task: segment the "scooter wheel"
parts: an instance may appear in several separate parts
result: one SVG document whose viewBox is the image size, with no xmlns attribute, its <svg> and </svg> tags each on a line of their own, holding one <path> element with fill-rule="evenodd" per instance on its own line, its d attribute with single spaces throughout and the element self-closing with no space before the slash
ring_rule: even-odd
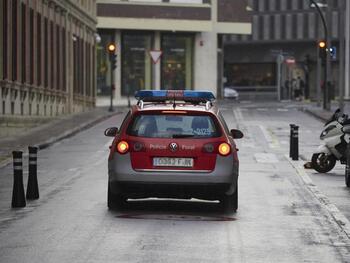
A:
<svg viewBox="0 0 350 263">
<path fill-rule="evenodd" d="M 333 169 L 336 163 L 336 158 L 332 155 L 328 155 L 324 153 L 317 153 L 312 155 L 312 161 L 311 159 L 312 165 L 312 166 L 317 172 L 322 173 L 326 173 Z"/>
</svg>

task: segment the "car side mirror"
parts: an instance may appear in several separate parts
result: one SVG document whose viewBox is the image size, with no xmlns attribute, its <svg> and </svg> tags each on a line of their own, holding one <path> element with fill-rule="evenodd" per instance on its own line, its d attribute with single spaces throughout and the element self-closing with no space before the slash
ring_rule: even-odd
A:
<svg viewBox="0 0 350 263">
<path fill-rule="evenodd" d="M 111 128 L 107 128 L 104 132 L 104 135 L 110 137 L 115 137 L 118 132 L 118 128 L 116 127 L 109 127 Z"/>
<path fill-rule="evenodd" d="M 235 139 L 239 139 L 244 137 L 243 133 L 239 130 L 237 129 L 231 129 L 231 131 L 230 131 L 233 138 Z"/>
</svg>

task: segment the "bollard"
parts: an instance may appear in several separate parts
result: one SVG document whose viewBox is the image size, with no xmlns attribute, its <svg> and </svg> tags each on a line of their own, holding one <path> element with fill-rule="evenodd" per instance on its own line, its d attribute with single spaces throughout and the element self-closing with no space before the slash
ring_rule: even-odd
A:
<svg viewBox="0 0 350 263">
<path fill-rule="evenodd" d="M 347 144 L 346 153 L 346 160 L 345 177 L 345 183 L 347 187 L 350 187 L 350 143 Z"/>
<path fill-rule="evenodd" d="M 292 156 L 293 151 L 293 147 L 292 140 L 294 129 L 295 124 L 290 124 L 290 146 L 289 157 L 292 158 L 293 154 Z"/>
<path fill-rule="evenodd" d="M 293 129 L 292 140 L 292 160 L 298 160 L 299 154 L 298 140 L 299 136 L 299 131 L 298 133 L 299 126 L 295 125 L 294 125 Z"/>
<path fill-rule="evenodd" d="M 23 178 L 22 151 L 13 151 L 13 159 L 14 177 L 14 181 L 12 199 L 12 208 L 23 207 L 27 206 L 26 205 L 25 197 L 24 193 Z"/>
<path fill-rule="evenodd" d="M 38 148 L 29 146 L 28 148 L 29 152 L 29 169 L 28 182 L 27 187 L 26 198 L 30 200 L 39 199 L 39 193 L 37 175 L 37 156 Z"/>
</svg>

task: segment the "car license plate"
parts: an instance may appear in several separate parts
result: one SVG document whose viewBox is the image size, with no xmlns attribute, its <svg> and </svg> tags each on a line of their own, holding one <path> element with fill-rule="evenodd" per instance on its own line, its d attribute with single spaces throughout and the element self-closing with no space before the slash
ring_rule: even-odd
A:
<svg viewBox="0 0 350 263">
<path fill-rule="evenodd" d="M 193 158 L 177 158 L 159 157 L 155 157 L 157 158 L 153 158 L 153 165 L 156 166 L 177 167 L 193 167 Z"/>
</svg>

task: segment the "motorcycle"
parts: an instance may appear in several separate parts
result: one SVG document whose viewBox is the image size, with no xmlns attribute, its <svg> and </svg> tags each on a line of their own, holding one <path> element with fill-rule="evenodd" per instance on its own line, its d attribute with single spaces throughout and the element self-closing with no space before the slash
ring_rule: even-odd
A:
<svg viewBox="0 0 350 263">
<path fill-rule="evenodd" d="M 350 120 L 348 119 L 348 115 L 341 113 L 340 109 L 337 109 L 331 117 L 326 123 L 322 132 L 320 136 L 321 144 L 315 152 L 313 153 L 311 161 L 312 167 L 318 172 L 322 173 L 326 173 L 332 170 L 335 165 L 338 159 L 342 164 L 346 164 L 347 158 L 347 146 L 350 140 Z M 350 177 L 345 178 L 347 186 L 350 187 Z"/>
</svg>

